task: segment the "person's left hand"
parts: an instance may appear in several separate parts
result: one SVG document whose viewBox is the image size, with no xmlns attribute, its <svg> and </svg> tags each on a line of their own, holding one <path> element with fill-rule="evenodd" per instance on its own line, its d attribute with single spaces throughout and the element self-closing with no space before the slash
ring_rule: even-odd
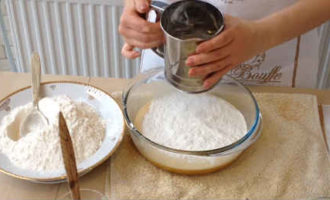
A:
<svg viewBox="0 0 330 200">
<path fill-rule="evenodd" d="M 187 58 L 186 65 L 191 67 L 188 74 L 192 77 L 206 77 L 204 81 L 204 88 L 208 88 L 215 84 L 222 76 L 237 65 L 251 58 L 264 50 L 263 48 L 264 36 L 260 32 L 259 28 L 256 22 L 243 20 L 238 18 L 226 15 L 225 18 L 225 29 L 217 36 L 198 45 L 195 53 Z"/>
</svg>

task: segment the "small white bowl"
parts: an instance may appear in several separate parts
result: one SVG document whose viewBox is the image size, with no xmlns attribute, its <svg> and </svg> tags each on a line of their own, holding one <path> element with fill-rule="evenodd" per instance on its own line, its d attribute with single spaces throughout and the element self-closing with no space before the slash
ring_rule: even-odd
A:
<svg viewBox="0 0 330 200">
<path fill-rule="evenodd" d="M 84 102 L 93 107 L 106 122 L 106 130 L 103 143 L 95 154 L 85 160 L 77 166 L 80 177 L 101 164 L 110 157 L 117 148 L 121 142 L 123 137 L 125 124 L 121 109 L 115 100 L 107 93 L 97 88 L 81 83 L 60 81 L 62 82 L 51 82 L 43 83 L 41 87 L 42 96 L 47 97 L 52 97 L 61 95 L 65 95 L 76 101 Z M 52 172 L 40 172 L 22 169 L 12 164 L 6 156 L 0 152 L 0 171 L 15 178 L 42 183 L 56 183 L 65 181 L 66 175 L 64 169 Z M 26 87 L 12 93 L 0 101 L 0 120 L 14 108 L 28 103 L 32 101 L 31 87 Z"/>
</svg>

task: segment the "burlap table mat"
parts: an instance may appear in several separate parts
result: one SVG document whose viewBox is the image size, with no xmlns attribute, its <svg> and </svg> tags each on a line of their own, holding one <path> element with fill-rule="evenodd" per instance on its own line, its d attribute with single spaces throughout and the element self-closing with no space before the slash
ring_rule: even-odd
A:
<svg viewBox="0 0 330 200">
<path fill-rule="evenodd" d="M 198 176 L 189 176 L 179 175 L 162 170 L 154 166 L 147 161 L 138 153 L 129 137 L 125 137 L 121 146 L 112 157 L 108 175 L 109 176 L 106 191 L 111 200 L 148 199 L 158 200 L 191 199 L 297 199 L 307 199 L 319 197 L 330 196 L 330 164 L 324 140 L 322 136 L 316 97 L 311 95 L 293 94 L 255 94 L 260 106 L 264 121 L 262 134 L 258 141 L 249 148 L 233 163 L 225 169 L 211 174 Z"/>
</svg>

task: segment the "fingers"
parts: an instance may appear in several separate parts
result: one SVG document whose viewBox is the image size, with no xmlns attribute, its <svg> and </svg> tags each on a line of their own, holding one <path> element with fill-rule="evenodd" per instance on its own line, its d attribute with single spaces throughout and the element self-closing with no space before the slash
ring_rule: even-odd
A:
<svg viewBox="0 0 330 200">
<path fill-rule="evenodd" d="M 160 39 L 161 40 L 157 40 L 143 41 L 133 38 L 129 38 L 125 39 L 125 42 L 132 46 L 134 46 L 138 48 L 145 49 L 152 48 L 160 46 L 164 42 Z"/>
<path fill-rule="evenodd" d="M 194 67 L 189 70 L 189 75 L 192 76 L 200 76 L 202 77 L 210 74 L 217 71 L 220 71 L 227 66 L 232 65 L 230 57 L 229 56 L 225 58 L 224 59 L 213 62 L 210 63 L 205 65 L 201 66 Z"/>
<path fill-rule="evenodd" d="M 125 55 L 125 57 L 130 59 L 134 59 L 140 56 L 141 55 L 140 52 L 134 51 L 134 46 L 128 45 L 130 44 L 125 43 L 123 47 L 121 52 L 124 57 Z"/>
<path fill-rule="evenodd" d="M 148 43 L 146 43 L 133 39 L 129 39 L 125 41 L 127 42 L 127 43 L 138 48 L 145 49 L 156 47 L 160 46 L 163 43 L 156 41 L 152 41 Z"/>
<path fill-rule="evenodd" d="M 145 34 L 132 29 L 126 29 L 125 32 L 125 34 L 123 35 L 125 42 L 133 46 L 144 49 L 147 48 L 152 48 L 161 45 L 164 41 L 164 36 L 162 33 L 158 34 Z"/>
<path fill-rule="evenodd" d="M 224 17 L 225 29 L 217 36 L 211 39 L 200 44 L 196 49 L 196 53 L 202 53 L 209 52 L 215 49 L 220 48 L 221 48 L 228 45 L 234 40 L 236 31 L 234 27 L 235 27 L 235 24 L 239 22 L 239 19 L 235 17 L 233 17 L 229 15 L 225 15 Z"/>
<path fill-rule="evenodd" d="M 123 37 L 126 43 L 131 46 L 143 49 L 156 47 L 160 45 L 164 42 L 164 35 L 160 27 L 160 23 L 154 23 L 148 22 L 145 18 L 141 17 L 141 14 L 146 13 L 149 9 L 149 0 L 128 0 L 120 20 L 119 32 Z M 137 54 L 131 53 L 135 51 L 126 48 L 122 48 L 123 55 L 130 58 L 138 56 Z"/>
<path fill-rule="evenodd" d="M 149 11 L 149 1 L 147 0 L 135 0 L 134 3 L 135 3 L 135 7 L 138 12 L 142 14 L 147 13 L 145 12 Z"/>
<path fill-rule="evenodd" d="M 132 15 L 127 15 L 126 17 L 122 17 L 121 19 L 121 23 L 119 27 L 119 32 L 124 38 L 126 43 L 130 44 L 132 46 L 145 49 L 145 48 L 149 48 L 158 46 L 163 43 L 164 39 L 164 37 L 163 33 L 160 28 L 159 22 L 157 23 L 152 23 L 148 22 L 140 17 L 132 17 Z"/>
<path fill-rule="evenodd" d="M 152 48 L 161 45 L 164 41 L 164 35 L 160 28 L 159 22 L 157 23 L 151 23 L 144 21 L 140 22 L 135 22 L 129 23 L 124 22 L 119 26 L 119 30 L 120 34 L 124 37 L 126 43 L 131 44 L 129 45 L 144 49 L 147 48 Z M 145 24 L 146 25 L 139 29 L 139 23 L 141 24 Z M 135 28 L 134 24 L 137 26 Z"/>
<path fill-rule="evenodd" d="M 188 57 L 188 58 L 186 61 L 186 65 L 189 66 L 196 66 L 205 64 L 216 61 L 217 60 L 221 60 L 226 57 L 230 55 L 230 53 L 229 48 L 224 47 L 224 48 L 217 49 L 213 51 L 206 53 L 196 54 Z"/>
<path fill-rule="evenodd" d="M 160 24 L 158 23 L 152 23 L 147 21 L 143 18 L 137 15 L 135 12 L 128 11 L 126 11 L 131 13 L 123 14 L 121 18 L 120 23 L 119 29 L 120 33 L 124 35 L 126 29 L 133 29 L 142 33 L 149 34 L 153 33 L 154 34 L 158 34 L 162 32 L 160 28 Z"/>
<path fill-rule="evenodd" d="M 226 14 L 224 14 L 224 22 L 225 26 L 230 26 L 230 23 L 231 25 L 234 21 L 235 23 L 235 21 L 237 18 L 238 17 L 233 17 L 233 16 Z"/>
<path fill-rule="evenodd" d="M 234 34 L 232 30 L 230 29 L 224 31 L 217 36 L 207 41 L 203 42 L 197 46 L 196 51 L 196 53 L 204 53 L 212 51 L 216 49 L 224 47 L 230 44 L 234 39 Z"/>
<path fill-rule="evenodd" d="M 203 86 L 205 89 L 209 89 L 210 88 L 220 80 L 222 76 L 229 72 L 233 67 L 233 65 L 228 65 L 230 66 L 227 66 L 221 70 L 213 74 L 209 77 L 203 82 Z"/>
</svg>

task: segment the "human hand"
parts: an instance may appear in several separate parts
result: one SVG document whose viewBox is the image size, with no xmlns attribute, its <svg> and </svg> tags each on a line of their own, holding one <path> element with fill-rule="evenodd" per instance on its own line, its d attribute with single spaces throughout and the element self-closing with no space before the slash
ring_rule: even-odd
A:
<svg viewBox="0 0 330 200">
<path fill-rule="evenodd" d="M 186 61 L 186 65 L 191 67 L 188 74 L 193 77 L 199 76 L 200 77 L 206 77 L 204 81 L 204 88 L 209 88 L 213 85 L 225 74 L 237 65 L 248 60 L 259 53 L 265 50 L 263 46 L 263 37 L 259 30 L 259 26 L 256 22 L 243 20 L 238 18 L 226 15 L 225 18 L 225 30 L 217 36 L 198 45 L 196 49 L 196 53 L 188 57 Z"/>
<path fill-rule="evenodd" d="M 143 49 L 156 47 L 162 44 L 164 40 L 164 36 L 159 23 L 152 23 L 147 21 L 143 16 L 145 14 L 149 11 L 149 0 L 126 0 L 126 4 L 121 17 L 120 22 L 119 29 L 119 33 L 124 37 L 125 43 L 122 49 L 122 55 L 126 57 L 131 59 L 136 58 L 140 56 L 140 52 L 134 50 L 134 48 L 139 48 Z"/>
</svg>

